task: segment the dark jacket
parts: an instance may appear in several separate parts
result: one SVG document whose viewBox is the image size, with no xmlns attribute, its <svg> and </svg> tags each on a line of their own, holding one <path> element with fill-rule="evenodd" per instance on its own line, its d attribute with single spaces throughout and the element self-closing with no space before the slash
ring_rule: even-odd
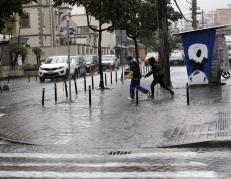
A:
<svg viewBox="0 0 231 179">
<path fill-rule="evenodd" d="M 133 80 L 134 78 L 137 79 L 141 79 L 141 75 L 139 65 L 134 59 L 130 64 L 130 70 L 133 71 Z"/>
<path fill-rule="evenodd" d="M 154 78 L 154 79 L 159 80 L 157 79 L 163 78 L 164 75 L 162 70 L 160 66 L 161 65 L 155 64 L 151 66 L 151 71 L 146 74 L 145 77 L 147 77 L 151 75 L 152 73 Z"/>
</svg>

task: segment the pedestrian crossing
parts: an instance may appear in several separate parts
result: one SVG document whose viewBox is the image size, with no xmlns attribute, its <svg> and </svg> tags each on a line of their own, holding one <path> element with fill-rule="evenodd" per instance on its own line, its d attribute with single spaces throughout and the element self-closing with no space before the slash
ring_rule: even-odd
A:
<svg viewBox="0 0 231 179">
<path fill-rule="evenodd" d="M 0 178 L 77 178 L 100 179 L 125 179 L 133 178 L 131 179 L 152 178 L 194 178 L 218 178 L 217 173 L 209 168 L 207 163 L 203 161 L 198 153 L 194 152 L 156 152 L 154 153 L 136 153 L 132 154 L 111 156 L 107 154 L 95 155 L 97 154 L 80 154 L 72 153 L 74 154 L 46 153 L 0 153 Z"/>
</svg>

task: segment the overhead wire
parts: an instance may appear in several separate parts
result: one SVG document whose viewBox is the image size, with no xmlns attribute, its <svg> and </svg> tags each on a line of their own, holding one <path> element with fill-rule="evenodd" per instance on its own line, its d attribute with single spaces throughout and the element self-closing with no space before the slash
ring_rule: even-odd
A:
<svg viewBox="0 0 231 179">
<path fill-rule="evenodd" d="M 177 0 L 174 0 L 175 3 L 180 13 L 187 22 L 192 22 L 192 21 L 187 19 L 182 12 L 177 2 L 175 1 Z"/>
</svg>

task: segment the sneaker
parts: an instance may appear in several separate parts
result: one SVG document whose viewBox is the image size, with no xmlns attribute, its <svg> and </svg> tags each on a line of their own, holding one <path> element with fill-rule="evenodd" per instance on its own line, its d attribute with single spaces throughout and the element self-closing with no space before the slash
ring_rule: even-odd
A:
<svg viewBox="0 0 231 179">
<path fill-rule="evenodd" d="M 136 100 L 134 98 L 130 97 L 128 97 L 128 100 Z"/>
</svg>

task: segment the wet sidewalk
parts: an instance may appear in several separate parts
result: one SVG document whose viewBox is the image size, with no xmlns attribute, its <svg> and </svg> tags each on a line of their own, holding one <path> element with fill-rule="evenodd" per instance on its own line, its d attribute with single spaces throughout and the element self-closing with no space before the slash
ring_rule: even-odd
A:
<svg viewBox="0 0 231 179">
<path fill-rule="evenodd" d="M 55 105 L 53 92 L 54 88 L 54 83 L 49 82 L 42 84 L 35 82 L 27 83 L 22 87 L 22 83 L 16 80 L 9 83 L 10 90 L 15 85 L 14 90 L 11 90 L 7 93 L 0 93 L 1 100 L 0 113 L 0 136 L 5 139 L 28 144 L 49 145 L 73 145 L 81 149 L 92 148 L 102 149 L 109 148 L 154 148 L 158 147 L 182 145 L 208 141 L 230 141 L 230 115 L 231 111 L 230 106 L 231 101 L 230 94 L 230 80 L 223 81 L 227 85 L 219 86 L 213 86 L 190 88 L 190 105 L 188 106 L 186 102 L 186 92 L 185 85 L 187 81 L 185 67 L 173 67 L 171 70 L 173 89 L 175 93 L 174 98 L 166 91 L 158 86 L 155 90 L 155 99 L 146 99 L 145 95 L 139 93 L 139 104 L 137 107 L 135 102 L 127 99 L 129 95 L 128 91 L 130 83 L 129 79 L 122 83 L 120 80 L 120 70 L 118 73 L 118 80 L 116 84 L 113 75 L 113 84 L 110 84 L 109 73 L 108 74 L 108 90 L 101 91 L 96 89 L 92 90 L 92 106 L 89 108 L 88 96 L 88 92 L 84 92 L 83 79 L 81 78 L 77 80 L 78 86 L 78 95 L 75 95 L 73 82 L 72 80 L 73 100 L 70 104 L 66 99 L 62 82 L 57 82 L 58 90 L 58 101 Z M 41 89 L 46 87 L 46 95 L 44 108 L 41 104 Z M 152 79 L 151 77 L 146 79 L 142 79 L 142 85 L 148 89 Z M 95 76 L 95 88 L 97 85 L 99 76 Z M 91 84 L 91 78 L 87 77 L 88 85 Z"/>
</svg>

